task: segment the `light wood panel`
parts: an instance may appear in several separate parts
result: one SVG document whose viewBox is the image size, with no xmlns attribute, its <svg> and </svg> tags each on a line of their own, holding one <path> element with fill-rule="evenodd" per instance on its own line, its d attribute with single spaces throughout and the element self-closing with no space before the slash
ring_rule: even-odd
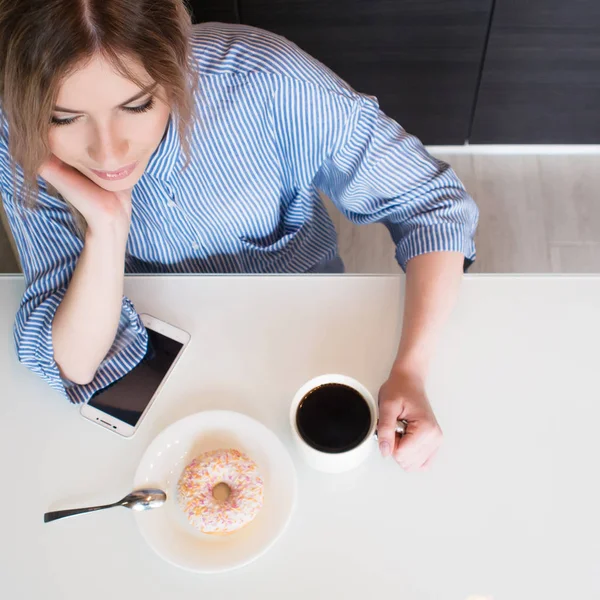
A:
<svg viewBox="0 0 600 600">
<path fill-rule="evenodd" d="M 552 243 L 563 244 L 586 244 L 590 242 L 600 243 L 600 156 L 545 156 L 538 158 L 540 181 L 540 193 L 547 205 L 547 209 L 544 213 L 548 236 Z"/>
<path fill-rule="evenodd" d="M 596 273 L 600 272 L 600 243 L 574 243 L 572 244 L 552 244 L 550 251 L 551 264 L 553 272 L 582 273 Z"/>
</svg>

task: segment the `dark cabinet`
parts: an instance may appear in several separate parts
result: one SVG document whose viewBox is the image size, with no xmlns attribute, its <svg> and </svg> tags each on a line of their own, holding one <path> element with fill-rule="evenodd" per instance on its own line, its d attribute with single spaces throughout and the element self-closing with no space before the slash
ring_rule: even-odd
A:
<svg viewBox="0 0 600 600">
<path fill-rule="evenodd" d="M 461 145 L 466 142 L 495 144 L 568 143 L 600 143 L 600 0 L 190 0 L 196 21 L 240 22 L 273 31 L 288 38 L 329 67 L 359 91 L 377 96 L 383 110 L 426 143 Z"/>
<path fill-rule="evenodd" d="M 276 32 L 288 38 L 329 67 L 358 91 L 377 96 L 384 111 L 425 142 L 431 144 L 463 144 L 467 138 L 491 6 L 490 0 L 239 0 L 241 22 Z"/>
<path fill-rule="evenodd" d="M 239 22 L 238 7 L 237 0 L 187 0 L 187 3 L 191 10 L 194 23 L 204 22 L 212 22 L 235 23 Z"/>
<path fill-rule="evenodd" d="M 470 139 L 472 143 L 554 143 L 571 144 L 600 143 L 600 2 L 596 0 L 496 0 L 489 41 Z"/>
</svg>

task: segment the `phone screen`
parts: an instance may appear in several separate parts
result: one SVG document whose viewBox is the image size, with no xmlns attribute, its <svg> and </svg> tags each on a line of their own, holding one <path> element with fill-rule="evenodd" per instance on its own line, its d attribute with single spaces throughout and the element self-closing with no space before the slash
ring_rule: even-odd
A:
<svg viewBox="0 0 600 600">
<path fill-rule="evenodd" d="M 147 406 L 183 347 L 183 344 L 148 328 L 149 339 L 147 352 L 141 363 L 130 372 L 107 387 L 97 392 L 89 401 L 89 405 L 135 427 Z"/>
</svg>

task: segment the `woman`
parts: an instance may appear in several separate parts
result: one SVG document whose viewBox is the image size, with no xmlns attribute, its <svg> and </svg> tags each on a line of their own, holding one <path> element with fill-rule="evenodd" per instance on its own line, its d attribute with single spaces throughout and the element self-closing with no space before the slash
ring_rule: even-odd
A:
<svg viewBox="0 0 600 600">
<path fill-rule="evenodd" d="M 123 274 L 128 273 L 341 272 L 335 232 L 317 190 L 323 190 L 354 223 L 385 222 L 397 246 L 397 258 L 407 274 L 404 326 L 397 359 L 380 393 L 380 449 L 409 470 L 425 468 L 441 442 L 441 431 L 424 392 L 424 380 L 436 338 L 457 294 L 464 260 L 473 260 L 477 209 L 450 168 L 429 156 L 418 141 L 380 111 L 375 98 L 358 94 L 324 67 L 285 39 L 253 28 L 212 23 L 192 27 L 182 0 L 152 1 L 94 0 L 0 0 L 0 172 L 3 199 L 28 284 L 16 321 L 15 334 L 19 359 L 74 402 L 82 402 L 132 369 L 146 353 L 147 336 L 130 301 L 123 297 Z M 396 418 L 409 420 L 408 434 L 400 441 L 393 435 Z"/>
</svg>

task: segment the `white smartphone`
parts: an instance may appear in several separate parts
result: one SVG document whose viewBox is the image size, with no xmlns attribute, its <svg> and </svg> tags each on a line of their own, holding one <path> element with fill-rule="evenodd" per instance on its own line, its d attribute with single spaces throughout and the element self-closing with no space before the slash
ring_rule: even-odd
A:
<svg viewBox="0 0 600 600">
<path fill-rule="evenodd" d="M 141 319 L 147 330 L 149 338 L 147 353 L 139 365 L 130 372 L 106 388 L 97 392 L 80 410 L 83 417 L 116 433 L 128 438 L 132 437 L 138 428 L 190 340 L 190 334 L 147 314 L 141 314 Z"/>
</svg>

